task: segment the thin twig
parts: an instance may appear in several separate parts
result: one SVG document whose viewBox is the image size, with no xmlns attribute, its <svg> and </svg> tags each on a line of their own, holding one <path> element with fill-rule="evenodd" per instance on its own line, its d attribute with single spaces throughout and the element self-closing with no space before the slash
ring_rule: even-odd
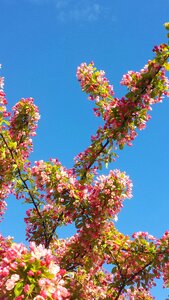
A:
<svg viewBox="0 0 169 300">
<path fill-rule="evenodd" d="M 17 170 L 19 177 L 20 178 L 25 189 L 26 189 L 29 196 L 33 204 L 38 215 L 41 220 L 43 220 L 43 218 L 40 212 L 33 196 L 26 182 L 27 181 L 23 179 L 21 172 L 17 163 L 14 156 L 11 148 L 9 147 L 7 142 L 4 137 L 2 133 L 0 135 L 2 138 L 4 143 L 9 151 L 13 161 L 14 161 L 17 167 Z M 46 225 L 44 221 L 42 221 L 42 225 L 44 229 L 45 243 L 45 247 L 47 247 L 48 243 L 47 232 Z"/>
</svg>

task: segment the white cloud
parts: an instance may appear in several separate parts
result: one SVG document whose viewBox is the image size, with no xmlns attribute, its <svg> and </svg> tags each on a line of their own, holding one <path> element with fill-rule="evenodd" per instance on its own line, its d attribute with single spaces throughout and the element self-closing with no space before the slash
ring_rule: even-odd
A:
<svg viewBox="0 0 169 300">
<path fill-rule="evenodd" d="M 53 6 L 56 10 L 56 14 L 58 21 L 63 22 L 68 22 L 72 21 L 77 22 L 95 22 L 99 20 L 100 18 L 104 19 L 109 18 L 109 20 L 111 19 L 111 15 L 112 11 L 109 7 L 104 4 L 100 4 L 98 0 L 24 0 L 35 4 L 42 5 L 49 4 Z"/>
<path fill-rule="evenodd" d="M 57 13 L 58 13 L 58 19 L 63 22 L 68 21 L 70 21 L 93 22 L 98 20 L 101 14 L 102 9 L 100 5 L 96 3 L 92 4 L 86 4 L 84 0 L 84 2 L 80 3 L 84 5 L 65 5 L 64 7 L 59 9 Z"/>
</svg>

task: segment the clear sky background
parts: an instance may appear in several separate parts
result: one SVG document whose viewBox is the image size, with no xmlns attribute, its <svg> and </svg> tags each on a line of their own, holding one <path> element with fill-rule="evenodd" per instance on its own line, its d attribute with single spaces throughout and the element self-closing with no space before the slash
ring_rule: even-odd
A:
<svg viewBox="0 0 169 300">
<path fill-rule="evenodd" d="M 153 55 L 151 50 L 156 44 L 167 42 L 165 30 L 162 23 L 169 21 L 169 0 L 144 0 L 140 1 L 132 0 L 61 0 L 0 0 L 0 62 L 2 66 L 1 75 L 5 77 L 5 90 L 10 109 L 21 97 L 33 97 L 40 110 L 41 118 L 34 142 L 34 151 L 31 157 L 32 161 L 57 157 L 66 167 L 71 167 L 73 163 L 73 157 L 89 145 L 91 135 L 95 132 L 100 121 L 93 116 L 92 105 L 81 91 L 75 75 L 77 66 L 84 61 L 88 63 L 93 60 L 98 68 L 104 69 L 109 80 L 114 86 L 116 96 L 122 96 L 126 90 L 119 85 L 122 75 L 129 70 L 140 70 Z M 119 153 L 119 159 L 111 165 L 111 169 L 118 168 L 130 175 L 134 185 L 132 200 L 127 200 L 117 222 L 117 229 L 126 234 L 131 234 L 136 231 L 146 231 L 160 238 L 165 230 L 169 229 L 169 112 L 169 104 L 168 99 L 164 99 L 164 103 L 155 105 L 151 113 L 152 119 L 148 122 L 146 130 L 140 132 L 134 143 L 134 147 L 125 147 L 123 151 Z M 25 242 L 25 226 L 23 220 L 25 209 L 19 202 L 10 197 L 8 204 L 8 209 L 4 222 L 0 224 L 1 231 L 5 236 L 10 235 L 15 237 L 16 242 Z M 158 299 L 163 300 L 168 293 L 159 286 L 152 292 Z M 64 237 L 72 235 L 72 231 L 68 228 L 60 232 L 60 236 Z M 102 170 L 107 174 L 109 170 Z"/>
</svg>

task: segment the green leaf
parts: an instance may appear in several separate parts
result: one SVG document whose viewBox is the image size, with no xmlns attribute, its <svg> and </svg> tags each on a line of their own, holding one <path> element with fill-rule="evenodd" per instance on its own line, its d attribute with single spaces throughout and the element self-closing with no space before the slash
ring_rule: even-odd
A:
<svg viewBox="0 0 169 300">
<path fill-rule="evenodd" d="M 6 153 L 5 148 L 2 148 L 1 151 L 1 157 L 4 159 L 6 157 Z"/>
<path fill-rule="evenodd" d="M 165 22 L 167 23 L 164 23 L 164 28 L 165 26 L 166 30 L 169 30 L 169 22 Z"/>
<path fill-rule="evenodd" d="M 35 287 L 35 284 L 31 284 L 29 287 L 28 295 L 30 295 L 33 291 Z"/>
<path fill-rule="evenodd" d="M 4 119 L 2 119 L 2 122 L 1 120 L 0 124 L 6 123 L 5 124 L 9 126 L 10 124 L 10 122 Z M 2 110 L 3 112 L 3 109 Z"/>
<path fill-rule="evenodd" d="M 167 70 L 165 71 L 169 71 L 169 62 L 167 62 L 164 64 L 164 68 Z"/>
<path fill-rule="evenodd" d="M 31 284 L 35 284 L 36 283 L 36 279 L 33 277 L 29 276 L 27 277 L 29 281 Z"/>
<path fill-rule="evenodd" d="M 117 267 L 113 267 L 112 271 L 110 272 L 113 274 L 117 272 Z"/>
<path fill-rule="evenodd" d="M 120 151 L 121 150 L 124 148 L 124 144 L 120 144 L 119 147 Z"/>
<path fill-rule="evenodd" d="M 17 298 L 20 294 L 21 296 L 21 294 L 23 290 L 23 284 L 24 286 L 23 282 L 19 282 L 15 285 L 14 292 L 14 293 Z"/>
<path fill-rule="evenodd" d="M 105 165 L 106 168 L 108 168 L 108 162 L 106 162 Z"/>
</svg>

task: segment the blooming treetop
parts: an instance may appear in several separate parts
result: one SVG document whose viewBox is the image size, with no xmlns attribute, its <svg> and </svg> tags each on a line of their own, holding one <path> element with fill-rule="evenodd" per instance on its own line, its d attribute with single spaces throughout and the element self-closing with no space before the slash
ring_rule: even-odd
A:
<svg viewBox="0 0 169 300">
<path fill-rule="evenodd" d="M 134 233 L 132 237 L 122 234 L 116 229 L 113 221 L 123 206 L 123 200 L 132 197 L 132 182 L 126 174 L 117 170 L 110 171 L 107 176 L 102 175 L 98 176 L 96 171 L 116 158 L 116 148 L 123 149 L 125 144 L 130 145 L 137 135 L 138 130 L 144 129 L 150 117 L 149 112 L 153 104 L 161 102 L 164 97 L 169 95 L 169 81 L 165 74 L 168 69 L 169 45 L 164 44 L 154 47 L 154 56 L 140 72 L 129 71 L 122 79 L 121 84 L 126 86 L 128 90 L 127 94 L 120 99 L 114 96 L 113 88 L 105 76 L 104 71 L 97 70 L 93 62 L 89 64 L 83 63 L 77 68 L 77 78 L 83 91 L 89 94 L 89 99 L 95 101 L 94 114 L 103 118 L 104 123 L 91 138 L 91 145 L 76 157 L 74 166 L 70 169 L 65 168 L 57 159 L 51 159 L 47 162 L 37 160 L 32 167 L 28 157 L 32 149 L 32 138 L 36 133 L 37 123 L 40 117 L 39 112 L 32 98 L 22 99 L 14 106 L 10 114 L 5 107 L 7 103 L 3 89 L 4 78 L 0 78 L 0 214 L 1 218 L 6 208 L 5 200 L 11 192 L 18 199 L 23 198 L 25 203 L 31 204 L 31 208 L 26 211 L 26 237 L 30 243 L 29 247 L 14 243 L 10 237 L 5 238 L 0 234 L 0 299 L 32 299 L 36 300 L 53 299 L 59 300 L 73 299 L 95 300 L 106 299 L 118 300 L 127 299 L 153 299 L 150 293 L 151 287 L 155 285 L 154 280 L 162 276 L 165 288 L 169 286 L 169 231 L 165 232 L 162 238 L 158 239 L 145 232 Z M 73 222 L 78 230 L 73 236 L 67 239 L 58 239 L 56 231 L 57 227 L 69 224 Z M 104 263 L 111 265 L 111 272 L 105 271 Z M 169 28 L 168 22 L 165 27 Z"/>
</svg>

